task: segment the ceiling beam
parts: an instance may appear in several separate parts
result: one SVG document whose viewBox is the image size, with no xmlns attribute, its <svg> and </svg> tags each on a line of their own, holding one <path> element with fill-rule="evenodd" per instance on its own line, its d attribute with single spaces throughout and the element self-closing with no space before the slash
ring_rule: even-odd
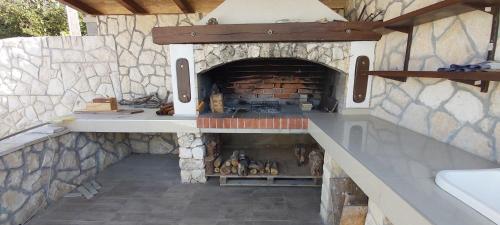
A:
<svg viewBox="0 0 500 225">
<path fill-rule="evenodd" d="M 173 1 L 183 13 L 192 13 L 196 12 L 194 10 L 189 3 L 185 0 L 173 0 Z"/>
<path fill-rule="evenodd" d="M 89 5 L 79 0 L 57 0 L 63 4 L 67 5 L 76 9 L 84 13 L 92 15 L 102 15 L 103 13 Z"/>
<path fill-rule="evenodd" d="M 135 14 L 149 14 L 148 10 L 143 7 L 140 5 L 134 0 L 118 0 L 119 3 L 132 13 Z"/>
</svg>

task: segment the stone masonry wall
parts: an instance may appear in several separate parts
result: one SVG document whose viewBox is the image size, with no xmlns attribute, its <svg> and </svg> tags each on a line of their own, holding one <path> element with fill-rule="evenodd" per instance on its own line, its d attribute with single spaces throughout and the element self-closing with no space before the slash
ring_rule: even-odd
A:
<svg viewBox="0 0 500 225">
<path fill-rule="evenodd" d="M 118 60 L 121 86 L 124 98 L 137 97 L 156 92 L 163 98 L 167 95 L 167 91 L 172 91 L 171 81 L 169 53 L 169 49 L 168 45 L 157 45 L 153 43 L 151 31 L 153 27 L 176 26 L 191 26 L 200 19 L 200 14 L 185 14 L 175 15 L 140 15 L 128 16 L 124 15 L 112 16 L 99 16 L 98 21 L 99 35 L 112 35 L 116 40 L 116 45 Z"/>
<path fill-rule="evenodd" d="M 23 224 L 40 210 L 56 201 L 81 184 L 95 177 L 101 171 L 108 166 L 119 161 L 131 153 L 131 149 L 125 134 L 68 133 L 67 133 L 60 136 L 40 142 L 0 157 L 0 224 L 11 225 Z"/>
<path fill-rule="evenodd" d="M 478 88 L 463 84 L 442 79 L 410 78 L 404 83 L 378 77 L 374 77 L 372 91 L 371 113 L 375 116 L 458 147 L 489 160 L 500 162 L 500 86 L 498 82 L 491 82 L 489 93 L 481 93 Z M 438 68 L 452 64 L 462 64 L 483 62 L 486 58 L 492 20 L 491 14 L 478 11 L 464 14 L 421 25 L 415 28 L 413 36 L 413 46 L 410 60 L 409 69 L 419 71 L 434 71 Z M 349 1 L 351 5 L 349 14 L 351 18 L 356 18 L 365 4 L 368 5 L 366 14 L 382 9 L 386 13 L 379 18 L 386 20 L 439 1 L 436 0 L 355 0 Z M 376 53 L 375 70 L 402 70 L 406 44 L 406 35 L 398 32 L 393 32 L 383 36 L 376 46 Z"/>
<path fill-rule="evenodd" d="M 131 146 L 132 153 L 143 154 L 179 154 L 178 150 L 177 137 L 175 133 L 157 133 L 159 134 L 151 133 L 132 133 L 127 135 Z"/>
<path fill-rule="evenodd" d="M 206 150 L 204 142 L 201 133 L 177 133 L 178 140 L 179 146 L 179 163 L 181 171 L 181 183 L 206 183 L 205 168 L 204 159 Z"/>
<path fill-rule="evenodd" d="M 50 37 L 14 38 L 0 40 L 0 137 L 34 125 L 43 121 L 48 121 L 58 116 L 62 116 L 70 113 L 76 109 L 82 108 L 84 103 L 98 96 L 116 96 L 120 95 L 117 60 L 116 55 L 114 38 L 110 36 L 88 36 L 86 37 Z"/>
</svg>

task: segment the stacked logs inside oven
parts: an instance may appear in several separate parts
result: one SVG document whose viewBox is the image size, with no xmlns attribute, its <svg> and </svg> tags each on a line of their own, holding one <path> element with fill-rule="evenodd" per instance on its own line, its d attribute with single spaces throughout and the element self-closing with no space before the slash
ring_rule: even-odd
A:
<svg viewBox="0 0 500 225">
<path fill-rule="evenodd" d="M 206 173 L 210 175 L 213 174 L 219 174 L 222 176 L 236 175 L 241 176 L 257 175 L 268 176 L 277 176 L 280 174 L 279 163 L 274 160 L 260 160 L 251 158 L 244 151 L 234 150 L 229 156 L 224 158 L 221 153 L 220 136 L 214 135 L 206 142 L 207 152 L 205 159 Z M 294 147 L 294 154 L 297 161 L 297 166 L 300 167 L 308 165 L 310 168 L 310 176 L 322 176 L 323 170 L 323 153 L 316 147 L 312 147 L 313 150 L 307 152 L 305 144 L 296 144 Z"/>
</svg>

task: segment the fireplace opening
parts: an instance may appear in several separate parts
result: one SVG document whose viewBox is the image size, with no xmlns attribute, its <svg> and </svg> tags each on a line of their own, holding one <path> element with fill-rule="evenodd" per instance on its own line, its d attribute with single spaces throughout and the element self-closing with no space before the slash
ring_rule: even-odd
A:
<svg viewBox="0 0 500 225">
<path fill-rule="evenodd" d="M 205 169 L 207 177 L 214 177 L 219 179 L 222 186 L 296 186 L 319 187 L 321 186 L 324 150 L 320 148 L 316 141 L 309 134 L 245 134 L 226 133 L 222 134 L 207 134 L 206 138 L 207 152 L 205 158 Z"/>
<path fill-rule="evenodd" d="M 200 114 L 214 113 L 227 115 L 235 117 L 252 115 L 256 116 L 269 115 L 301 115 L 305 112 L 312 111 L 319 111 L 336 112 L 341 97 L 345 80 L 339 72 L 324 65 L 304 60 L 292 58 L 255 58 L 240 60 L 224 64 L 198 74 L 199 99 L 203 102 L 203 107 L 199 108 Z"/>
</svg>

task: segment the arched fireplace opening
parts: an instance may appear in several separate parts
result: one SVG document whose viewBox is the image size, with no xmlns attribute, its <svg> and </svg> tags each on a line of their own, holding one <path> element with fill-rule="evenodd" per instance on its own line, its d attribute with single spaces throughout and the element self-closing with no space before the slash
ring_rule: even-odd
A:
<svg viewBox="0 0 500 225">
<path fill-rule="evenodd" d="M 219 65 L 198 74 L 199 100 L 204 101 L 205 106 L 200 110 L 200 114 L 210 114 L 215 112 L 211 107 L 211 97 L 215 94 L 222 96 L 224 109 L 223 113 L 219 111 L 218 114 L 224 114 L 232 117 L 272 115 L 302 115 L 309 107 L 314 111 L 322 111 L 335 112 L 343 98 L 345 83 L 345 78 L 340 72 L 321 64 L 305 60 L 293 58 L 252 58 L 239 60 Z"/>
</svg>

